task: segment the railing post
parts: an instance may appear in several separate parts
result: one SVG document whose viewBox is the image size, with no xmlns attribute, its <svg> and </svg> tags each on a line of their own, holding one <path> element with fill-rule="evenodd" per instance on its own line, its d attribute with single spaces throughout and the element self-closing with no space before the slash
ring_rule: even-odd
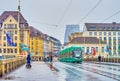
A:
<svg viewBox="0 0 120 81">
<path fill-rule="evenodd" d="M 0 60 L 0 77 L 2 77 L 2 60 Z"/>
</svg>

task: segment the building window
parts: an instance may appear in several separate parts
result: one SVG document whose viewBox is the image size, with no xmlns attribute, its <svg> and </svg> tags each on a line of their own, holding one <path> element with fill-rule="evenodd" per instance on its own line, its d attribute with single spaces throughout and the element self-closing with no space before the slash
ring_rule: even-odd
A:
<svg viewBox="0 0 120 81">
<path fill-rule="evenodd" d="M 108 35 L 111 35 L 111 32 L 108 32 Z"/>
<path fill-rule="evenodd" d="M 2 49 L 0 47 L 0 53 L 2 53 Z"/>
<path fill-rule="evenodd" d="M 24 24 L 20 24 L 20 28 L 23 29 L 24 28 Z"/>
<path fill-rule="evenodd" d="M 15 28 L 17 28 L 17 24 L 15 24 Z"/>
<path fill-rule="evenodd" d="M 104 41 L 106 41 L 106 37 L 104 37 Z"/>
<path fill-rule="evenodd" d="M 100 37 L 100 41 L 102 41 L 102 37 Z"/>
<path fill-rule="evenodd" d="M 116 40 L 116 37 L 113 37 L 113 40 Z"/>
<path fill-rule="evenodd" d="M 4 43 L 4 46 L 6 46 L 6 43 Z"/>
<path fill-rule="evenodd" d="M 10 21 L 11 22 L 12 22 L 11 18 Z"/>
<path fill-rule="evenodd" d="M 99 35 L 102 35 L 102 32 L 99 32 Z"/>
<path fill-rule="evenodd" d="M 89 53 L 89 47 L 86 48 L 86 53 Z"/>
<path fill-rule="evenodd" d="M 96 52 L 98 52 L 98 47 L 96 47 Z"/>
<path fill-rule="evenodd" d="M 4 53 L 6 53 L 6 49 L 4 49 Z"/>
<path fill-rule="evenodd" d="M 96 30 L 96 27 L 90 27 L 91 30 Z"/>
<path fill-rule="evenodd" d="M 113 35 L 116 35 L 116 32 L 113 32 Z"/>
<path fill-rule="evenodd" d="M 33 46 L 33 41 L 32 44 Z"/>
<path fill-rule="evenodd" d="M 10 49 L 7 49 L 7 53 L 10 53 Z"/>
<path fill-rule="evenodd" d="M 118 35 L 120 35 L 120 32 L 118 32 Z"/>
<path fill-rule="evenodd" d="M 33 41 L 33 36 L 32 39 Z"/>
<path fill-rule="evenodd" d="M 97 35 L 97 32 L 94 32 L 94 35 Z"/>
<path fill-rule="evenodd" d="M 20 34 L 23 35 L 25 33 L 22 31 L 20 31 Z"/>
<path fill-rule="evenodd" d="M 0 34 L 2 34 L 2 31 L 0 31 Z"/>
<path fill-rule="evenodd" d="M 15 40 L 17 40 L 17 37 L 15 35 Z"/>
<path fill-rule="evenodd" d="M 11 36 L 12 35 L 13 36 L 14 35 L 14 31 L 8 31 L 7 33 Z"/>
<path fill-rule="evenodd" d="M 89 35 L 92 35 L 92 32 L 89 32 Z"/>
<path fill-rule="evenodd" d="M 4 35 L 4 40 L 6 40 L 6 37 Z"/>
<path fill-rule="evenodd" d="M 104 51 L 104 47 L 102 47 L 102 54 Z"/>
<path fill-rule="evenodd" d="M 13 53 L 13 49 L 11 49 L 11 53 Z"/>
<path fill-rule="evenodd" d="M 4 24 L 4 28 L 6 28 L 6 24 Z"/>
<path fill-rule="evenodd" d="M 116 46 L 113 46 L 113 50 L 115 51 L 116 50 Z"/>
<path fill-rule="evenodd" d="M 17 53 L 17 49 L 15 49 L 15 53 Z"/>
<path fill-rule="evenodd" d="M 120 37 L 118 37 L 118 43 L 120 46 Z"/>
<path fill-rule="evenodd" d="M 33 46 L 31 49 L 33 50 Z"/>
<path fill-rule="evenodd" d="M 15 46 L 17 46 L 17 43 L 15 43 Z"/>
<path fill-rule="evenodd" d="M 15 24 L 7 24 L 7 28 L 13 29 L 14 27 L 15 29 L 14 25 Z"/>
<path fill-rule="evenodd" d="M 104 35 L 106 35 L 106 32 L 104 32 Z"/>
<path fill-rule="evenodd" d="M 15 31 L 15 34 L 17 34 L 17 31 Z"/>
</svg>

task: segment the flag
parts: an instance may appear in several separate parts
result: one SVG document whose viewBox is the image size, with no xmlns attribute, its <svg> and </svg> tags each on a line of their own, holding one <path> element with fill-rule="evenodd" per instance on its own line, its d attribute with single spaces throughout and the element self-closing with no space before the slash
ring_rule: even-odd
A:
<svg viewBox="0 0 120 81">
<path fill-rule="evenodd" d="M 12 46 L 16 46 L 15 45 L 12 40 L 8 34 L 6 34 L 7 41 L 8 45 Z"/>
<path fill-rule="evenodd" d="M 92 53 L 95 57 L 96 53 L 96 49 L 94 47 L 92 50 Z"/>
<path fill-rule="evenodd" d="M 110 46 L 106 45 L 105 50 L 106 53 L 109 53 L 109 47 Z"/>
</svg>

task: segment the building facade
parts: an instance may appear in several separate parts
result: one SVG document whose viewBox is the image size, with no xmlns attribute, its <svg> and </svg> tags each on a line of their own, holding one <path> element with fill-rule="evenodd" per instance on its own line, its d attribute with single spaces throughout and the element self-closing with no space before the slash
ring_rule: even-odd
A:
<svg viewBox="0 0 120 81">
<path fill-rule="evenodd" d="M 44 38 L 43 33 L 39 31 L 33 27 L 30 27 L 30 51 L 32 54 L 32 59 L 38 61 L 43 61 L 44 59 L 43 60 L 44 56 Z"/>
<path fill-rule="evenodd" d="M 98 55 L 100 55 L 106 57 L 106 54 L 104 52 L 104 48 L 106 44 L 106 42 L 105 41 L 101 41 L 101 46 L 99 43 L 99 39 L 96 37 L 76 37 L 72 39 L 71 40 L 67 45 L 67 47 L 76 46 L 81 46 L 83 49 L 83 57 L 86 58 L 86 56 L 90 55 L 88 56 L 92 57 L 94 55 L 92 53 L 93 49 L 94 47 L 96 51 L 96 55 L 95 53 L 94 57 L 98 57 Z"/>
<path fill-rule="evenodd" d="M 50 36 L 49 39 L 50 37 L 50 45 L 51 43 L 50 48 L 51 49 L 50 52 L 51 52 L 55 55 L 57 56 L 61 49 L 61 42 L 57 39 L 53 37 Z"/>
<path fill-rule="evenodd" d="M 44 56 L 45 58 L 48 57 L 49 51 L 49 36 L 46 34 L 44 34 Z"/>
<path fill-rule="evenodd" d="M 90 37 L 96 37 L 101 39 L 99 40 L 105 41 L 106 41 L 106 42 L 109 47 L 109 55 L 112 56 L 117 57 L 115 56 L 120 56 L 120 53 L 118 51 L 118 47 L 120 44 L 120 23 L 116 23 L 115 22 L 111 23 L 85 23 L 84 32 L 84 34 L 82 35 Z"/>
<path fill-rule="evenodd" d="M 73 34 L 69 35 L 69 37 L 68 40 L 69 38 L 68 42 L 69 42 L 74 38 L 79 37 L 83 37 L 83 32 L 74 32 L 76 33 L 71 33 Z"/>
<path fill-rule="evenodd" d="M 28 47 L 29 45 L 29 26 L 27 22 L 22 15 L 22 14 L 17 11 L 5 11 L 0 17 L 0 53 L 2 54 L 3 58 L 12 58 L 20 55 L 21 51 L 20 45 L 22 44 L 20 43 L 23 43 L 27 45 Z M 6 34 L 8 34 L 11 39 L 11 40 L 15 45 L 13 46 L 9 45 L 8 41 L 6 40 L 8 40 Z"/>
</svg>

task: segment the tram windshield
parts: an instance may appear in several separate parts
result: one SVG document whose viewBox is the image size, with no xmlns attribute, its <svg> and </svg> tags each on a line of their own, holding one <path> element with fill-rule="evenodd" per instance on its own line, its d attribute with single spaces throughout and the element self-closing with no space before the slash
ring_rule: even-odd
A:
<svg viewBox="0 0 120 81">
<path fill-rule="evenodd" d="M 81 57 L 82 51 L 80 50 L 74 50 L 74 56 L 77 57 Z"/>
</svg>

